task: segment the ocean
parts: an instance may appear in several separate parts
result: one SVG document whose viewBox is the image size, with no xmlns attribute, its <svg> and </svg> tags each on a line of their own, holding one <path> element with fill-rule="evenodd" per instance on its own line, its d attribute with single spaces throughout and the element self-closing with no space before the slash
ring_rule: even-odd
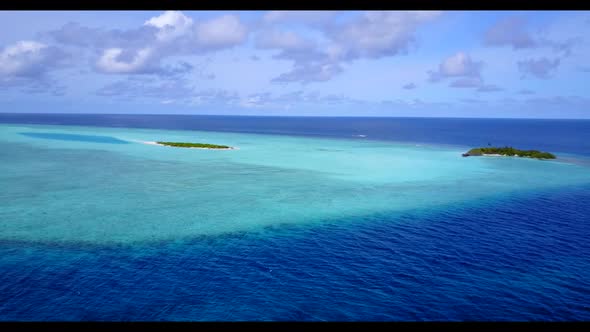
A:
<svg viewBox="0 0 590 332">
<path fill-rule="evenodd" d="M 581 321 L 590 319 L 590 120 L 274 117 L 152 115 L 9 114 L 0 115 L 0 321 L 506 321 Z M 489 144 L 553 152 L 559 158 L 548 161 L 502 157 L 460 157 L 468 149 Z M 150 141 L 180 141 L 231 145 L 235 150 L 184 149 L 144 144 Z"/>
</svg>

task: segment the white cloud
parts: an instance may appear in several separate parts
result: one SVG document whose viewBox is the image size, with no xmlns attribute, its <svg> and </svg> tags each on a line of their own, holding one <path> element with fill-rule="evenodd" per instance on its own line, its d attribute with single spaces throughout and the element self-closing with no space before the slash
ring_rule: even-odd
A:
<svg viewBox="0 0 590 332">
<path fill-rule="evenodd" d="M 161 41 L 169 41 L 185 34 L 189 32 L 193 24 L 193 20 L 178 11 L 167 11 L 160 15 L 151 18 L 144 23 L 144 25 L 151 26 L 158 28 L 159 30 L 156 34 L 157 39 Z"/>
<path fill-rule="evenodd" d="M 528 22 L 522 17 L 516 16 L 512 16 L 501 19 L 487 31 L 484 37 L 484 43 L 489 46 L 510 46 L 515 50 L 537 48 L 549 48 L 556 52 L 562 52 L 564 56 L 568 56 L 572 53 L 572 48 L 579 43 L 580 38 L 576 38 L 561 36 L 557 39 L 549 39 L 545 36 L 539 33 L 530 33 L 528 27 Z M 581 22 L 577 22 L 577 27 Z"/>
<path fill-rule="evenodd" d="M 0 74 L 4 76 L 16 76 L 30 74 L 35 71 L 36 67 L 44 62 L 46 55 L 42 51 L 47 48 L 47 45 L 34 41 L 20 41 L 5 48 L 0 54 Z"/>
<path fill-rule="evenodd" d="M 479 75 L 480 63 L 474 61 L 466 54 L 462 52 L 458 52 L 458 53 L 446 59 L 439 67 L 439 72 L 446 76 L 475 76 Z"/>
<path fill-rule="evenodd" d="M 139 50 L 133 55 L 129 61 L 124 61 L 121 57 L 123 54 L 124 50 L 120 48 L 110 48 L 105 50 L 97 62 L 97 68 L 101 71 L 107 73 L 128 73 L 139 72 L 143 70 L 148 66 L 150 58 L 153 54 L 153 50 L 149 48 L 144 48 Z"/>
<path fill-rule="evenodd" d="M 433 82 L 437 82 L 448 79 L 454 79 L 448 86 L 454 88 L 477 88 L 477 92 L 496 92 L 504 90 L 500 87 L 493 84 L 486 84 L 481 75 L 481 70 L 483 66 L 483 61 L 474 61 L 469 55 L 464 52 L 457 52 L 457 53 L 443 60 L 439 65 L 437 69 L 428 71 L 429 76 L 429 81 Z"/>
<path fill-rule="evenodd" d="M 74 23 L 66 24 L 61 29 L 48 33 L 52 38 L 64 45 L 76 47 L 83 52 L 97 56 L 93 60 L 96 70 L 107 73 L 170 75 L 170 70 L 165 69 L 165 60 L 172 57 L 183 56 L 193 56 L 199 54 L 209 53 L 232 47 L 244 42 L 248 34 L 248 30 L 236 15 L 224 15 L 214 17 L 208 20 L 198 21 L 179 11 L 166 11 L 148 19 L 140 26 L 134 29 L 121 30 L 117 29 L 108 30 L 84 27 Z M 185 67 L 185 75 L 190 71 L 190 67 Z M 175 69 L 175 75 L 181 74 Z"/>
<path fill-rule="evenodd" d="M 235 15 L 224 15 L 202 23 L 197 26 L 197 40 L 200 45 L 208 47 L 217 48 L 229 47 L 234 46 L 243 42 L 247 35 L 247 29 Z"/>
<path fill-rule="evenodd" d="M 50 72 L 65 63 L 70 56 L 54 46 L 49 46 L 40 42 L 28 40 L 22 40 L 6 47 L 0 51 L 0 88 L 20 88 L 27 93 L 42 93 L 46 92 L 55 95 L 63 95 L 64 91 L 64 86 L 51 77 Z"/>
<path fill-rule="evenodd" d="M 487 45 L 500 46 L 511 46 L 515 49 L 532 48 L 537 46 L 538 44 L 526 29 L 526 21 L 520 17 L 508 17 L 500 20 L 485 33 L 485 42 Z"/>
<path fill-rule="evenodd" d="M 257 46 L 261 48 L 274 48 L 281 49 L 287 51 L 294 51 L 303 50 L 315 47 L 315 42 L 306 39 L 295 33 L 290 31 L 286 31 L 270 30 L 271 31 L 264 32 L 258 35 L 257 42 Z"/>
<path fill-rule="evenodd" d="M 437 71 L 429 71 L 430 79 L 432 81 L 438 81 L 450 77 L 479 78 L 481 69 L 483 63 L 480 61 L 473 61 L 470 56 L 463 52 L 458 52 L 444 60 L 438 67 Z M 463 84 L 458 84 L 462 87 L 466 86 Z"/>
<path fill-rule="evenodd" d="M 330 36 L 333 41 L 338 44 L 339 48 L 343 50 L 343 54 L 349 59 L 361 57 L 376 58 L 395 55 L 407 52 L 410 45 L 414 40 L 414 35 L 418 27 L 422 24 L 431 21 L 442 13 L 435 11 L 391 11 L 377 12 L 371 11 L 364 13 L 361 18 L 337 28 L 331 29 Z"/>
<path fill-rule="evenodd" d="M 338 22 L 324 18 L 325 24 L 315 26 L 322 37 L 317 40 L 308 40 L 292 32 L 274 32 L 264 31 L 260 32 L 258 46 L 262 48 L 275 48 L 281 51 L 274 58 L 294 61 L 291 71 L 281 75 L 272 81 L 277 82 L 301 82 L 305 83 L 327 81 L 342 72 L 342 63 L 364 58 L 373 59 L 407 53 L 415 38 L 415 33 L 421 25 L 438 17 L 442 13 L 435 11 L 369 11 L 343 22 Z M 264 17 L 264 21 L 278 23 L 293 22 L 298 19 L 314 17 L 319 20 L 321 15 L 314 12 L 301 13 L 297 12 L 269 12 Z"/>
</svg>

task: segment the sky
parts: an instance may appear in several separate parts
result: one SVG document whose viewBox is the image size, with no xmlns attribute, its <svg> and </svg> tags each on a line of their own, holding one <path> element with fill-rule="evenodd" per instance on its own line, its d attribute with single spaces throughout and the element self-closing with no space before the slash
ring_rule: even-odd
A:
<svg viewBox="0 0 590 332">
<path fill-rule="evenodd" d="M 585 11 L 98 11 L 1 11 L 0 16 L 0 113 L 32 113 L 214 114 L 221 115 L 462 117 L 529 118 L 567 118 L 590 119 L 590 12 Z"/>
</svg>

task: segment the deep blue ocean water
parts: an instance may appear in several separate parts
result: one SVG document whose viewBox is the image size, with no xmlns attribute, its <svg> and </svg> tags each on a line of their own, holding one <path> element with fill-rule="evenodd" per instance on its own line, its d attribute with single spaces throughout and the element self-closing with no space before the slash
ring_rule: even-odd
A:
<svg viewBox="0 0 590 332">
<path fill-rule="evenodd" d="M 242 232 L 144 244 L 99 245 L 34 241 L 0 240 L 0 320 L 81 320 L 298 321 L 390 321 L 440 320 L 513 321 L 529 320 L 554 321 L 590 319 L 590 186 L 582 185 L 498 195 L 450 205 L 396 212 L 367 214 L 315 224 L 272 225 L 255 232 Z M 15 123 L 222 131 L 349 138 L 365 135 L 364 139 L 468 145 L 510 145 L 586 156 L 590 155 L 590 121 L 558 120 L 291 118 L 184 116 L 54 115 L 20 115 L 0 114 L 0 123 Z"/>
</svg>

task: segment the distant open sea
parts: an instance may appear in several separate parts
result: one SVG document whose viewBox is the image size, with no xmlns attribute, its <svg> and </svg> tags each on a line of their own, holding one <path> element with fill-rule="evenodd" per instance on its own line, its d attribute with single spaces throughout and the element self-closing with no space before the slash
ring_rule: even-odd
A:
<svg viewBox="0 0 590 332">
<path fill-rule="evenodd" d="M 459 119 L 443 118 L 263 117 L 245 116 L 26 114 L 0 113 L 0 321 L 495 321 L 590 321 L 590 120 Z M 550 151 L 559 157 L 554 161 L 499 157 L 460 157 L 468 148 L 491 145 Z M 232 145 L 237 150 L 223 151 L 174 148 L 143 144 L 152 141 L 180 141 Z"/>
</svg>

